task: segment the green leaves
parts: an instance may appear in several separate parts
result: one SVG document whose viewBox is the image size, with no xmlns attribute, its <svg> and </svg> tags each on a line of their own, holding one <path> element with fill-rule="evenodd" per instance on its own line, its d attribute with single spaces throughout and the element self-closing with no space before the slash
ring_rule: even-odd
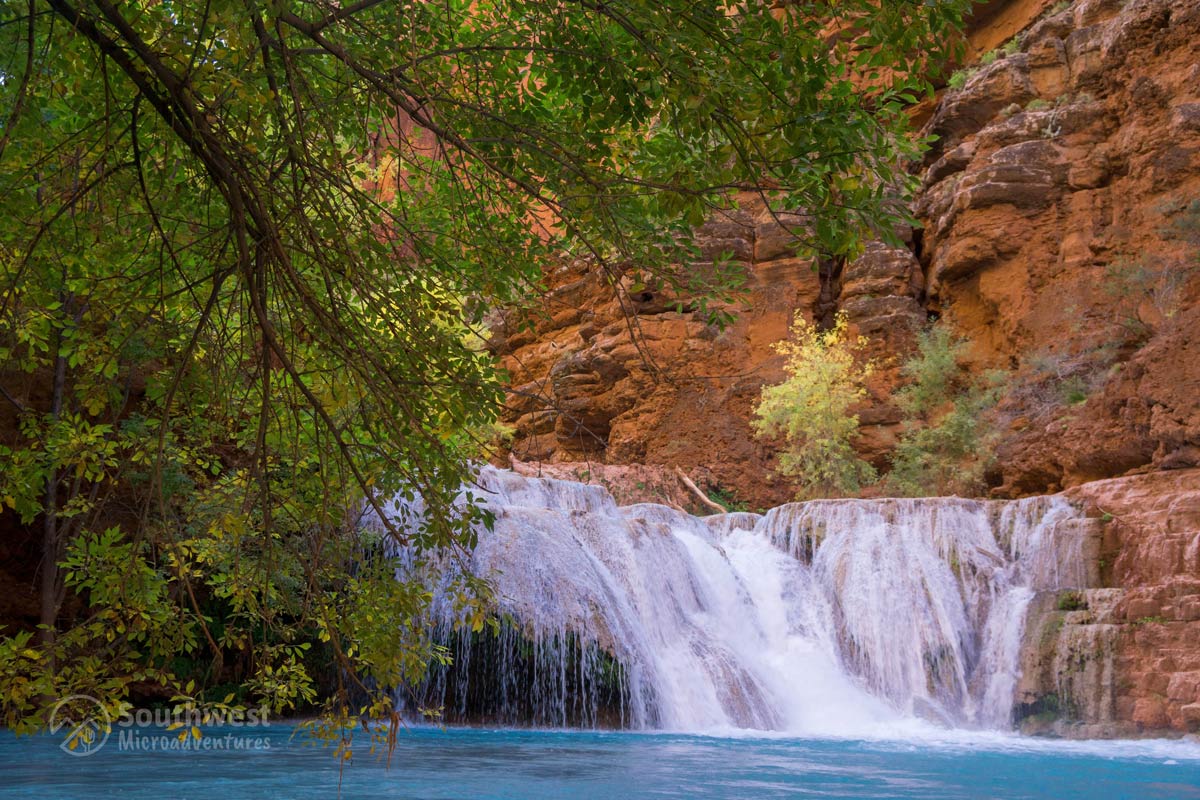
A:
<svg viewBox="0 0 1200 800">
<path fill-rule="evenodd" d="M 918 334 L 918 352 L 903 364 L 902 374 L 911 382 L 896 393 L 897 404 L 904 413 L 904 428 L 892 459 L 892 469 L 887 478 L 887 488 L 902 495 L 959 494 L 977 494 L 982 488 L 983 474 L 994 458 L 995 432 L 987 414 L 999 400 L 1002 375 L 986 375 L 972 379 L 959 362 L 966 350 L 967 342 L 958 338 L 945 325 L 933 325 Z"/>
<path fill-rule="evenodd" d="M 902 161 L 916 153 L 900 106 L 928 88 L 923 74 L 940 56 L 967 2 L 840 0 L 781 6 L 520 0 L 344 4 L 321 0 L 199 4 L 56 2 L 30 16 L 27 3 L 0 0 L 0 47 L 15 55 L 0 79 L 0 382 L 24 426 L 19 439 L 1 443 L 0 500 L 28 523 L 42 513 L 53 533 L 45 564 L 59 562 L 98 619 L 118 620 L 137 640 L 82 623 L 58 632 L 59 681 L 85 681 L 84 665 L 112 682 L 90 688 L 123 697 L 133 674 L 169 682 L 190 671 L 217 682 L 230 662 L 280 708 L 313 700 L 316 650 L 377 689 L 367 710 L 391 714 L 381 690 L 436 654 L 420 631 L 426 593 L 395 578 L 396 548 L 408 546 L 419 563 L 471 546 L 488 513 L 458 495 L 494 427 L 504 381 L 486 347 L 486 320 L 500 307 L 538 308 L 542 270 L 564 253 L 589 259 L 620 294 L 628 270 L 722 324 L 747 277 L 741 265 L 725 258 L 703 266 L 690 229 L 751 191 L 778 211 L 806 210 L 815 221 L 800 232 L 812 252 L 852 254 L 866 234 L 888 236 L 910 183 Z M 421 519 L 386 517 L 387 547 L 358 531 L 362 509 L 375 518 L 396 492 L 422 501 Z M 469 625 L 480 624 L 485 587 L 468 581 L 460 598 Z M 185 663 L 203 642 L 204 668 Z M 23 675 L 23 648 L 5 666 Z M 162 621 L 169 606 L 180 625 Z"/>
<path fill-rule="evenodd" d="M 112 437 L 112 426 L 105 424 L 95 424 L 80 414 L 69 414 L 56 419 L 52 415 L 38 416 L 28 414 L 22 419 L 21 432 L 28 442 L 28 446 L 15 448 L 0 445 L 0 458 L 6 458 L 6 468 L 0 475 L 0 501 L 19 515 L 26 525 L 42 511 L 46 480 L 50 475 L 59 474 L 90 484 L 104 482 L 118 463 L 117 444 Z M 91 510 L 92 500 L 77 494 L 57 512 L 60 517 L 69 518 Z"/>
</svg>

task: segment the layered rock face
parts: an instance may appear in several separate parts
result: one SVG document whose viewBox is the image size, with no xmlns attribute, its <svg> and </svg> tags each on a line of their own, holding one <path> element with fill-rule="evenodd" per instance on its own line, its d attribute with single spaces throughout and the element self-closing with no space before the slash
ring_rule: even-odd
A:
<svg viewBox="0 0 1200 800">
<path fill-rule="evenodd" d="M 972 340 L 979 363 L 1018 369 L 1012 379 L 1027 387 L 1006 400 L 1007 434 L 999 452 L 1001 494 L 1015 494 L 1056 489 L 1141 468 L 1195 465 L 1200 454 L 1200 312 L 1196 304 L 1198 240 L 1186 231 L 1186 205 L 1200 195 L 1200 104 L 1200 2 L 1088 0 L 1039 20 L 1020 37 L 1020 50 L 974 70 L 960 91 L 948 93 L 928 125 L 940 139 L 929 155 L 917 211 L 924 222 L 922 255 L 928 303 Z M 1071 380 L 1088 400 L 1066 410 L 1047 400 L 1038 383 Z"/>
<path fill-rule="evenodd" d="M 1091 589 L 1038 595 L 1029 613 L 1016 701 L 1018 722 L 1025 732 L 1081 736 L 1123 736 L 1200 731 L 1200 470 L 1182 470 L 1088 483 L 1066 493 L 1098 523 L 1099 553 Z"/>
<path fill-rule="evenodd" d="M 612 287 L 581 262 L 562 264 L 550 276 L 544 314 L 531 321 L 507 318 L 492 342 L 513 377 L 505 421 L 515 425 L 513 454 L 524 460 L 663 464 L 707 468 L 713 482 L 755 507 L 788 500 L 790 491 L 771 476 L 774 448 L 754 439 L 748 420 L 763 385 L 782 379 L 782 359 L 772 349 L 797 311 L 819 321 L 841 310 L 872 343 L 872 354 L 883 364 L 861 413 L 860 452 L 884 470 L 899 430 L 900 414 L 889 401 L 919 325 L 936 317 L 970 340 L 973 369 L 1007 369 L 1012 388 L 999 408 L 1001 439 L 992 493 L 1007 497 L 1051 491 L 1140 469 L 1175 468 L 1200 464 L 1200 235 L 1187 229 L 1187 204 L 1200 196 L 1200 0 L 1081 0 L 1061 9 L 1048 3 L 988 3 L 971 35 L 976 51 L 999 45 L 954 81 L 928 113 L 924 131 L 939 138 L 919 169 L 922 185 L 914 206 L 922 227 L 905 233 L 907 248 L 870 244 L 860 258 L 846 265 L 797 258 L 787 234 L 764 207 L 747 198 L 738 210 L 712 220 L 697 232 L 705 254 L 730 252 L 747 268 L 749 294 L 732 327 L 718 331 L 678 299 L 647 291 L 618 301 Z"/>
<path fill-rule="evenodd" d="M 735 323 L 721 332 L 685 306 L 678 311 L 675 300 L 647 290 L 621 301 L 586 262 L 565 263 L 547 277 L 553 288 L 546 298 L 544 313 L 528 321 L 506 317 L 493 343 L 512 379 L 504 421 L 516 426 L 511 453 L 522 461 L 636 463 L 710 468 L 713 483 L 736 489 L 742 498 L 764 506 L 790 499 L 786 487 L 775 484 L 770 472 L 772 453 L 753 437 L 749 421 L 763 384 L 782 378 L 782 361 L 771 345 L 785 337 L 796 310 L 811 314 L 821 301 L 832 302 L 830 290 L 810 260 L 792 257 L 788 240 L 766 210 L 749 204 L 737 213 L 708 223 L 699 233 L 706 253 L 732 252 L 745 263 L 749 278 L 748 308 L 741 310 Z"/>
</svg>

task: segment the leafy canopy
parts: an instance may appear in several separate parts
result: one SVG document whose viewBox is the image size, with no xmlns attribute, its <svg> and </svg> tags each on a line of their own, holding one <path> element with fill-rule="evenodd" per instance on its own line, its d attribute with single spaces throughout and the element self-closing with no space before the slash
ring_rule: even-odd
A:
<svg viewBox="0 0 1200 800">
<path fill-rule="evenodd" d="M 133 690 L 155 682 L 196 703 L 189 673 L 286 709 L 316 696 L 320 650 L 339 714 L 388 714 L 387 685 L 442 656 L 421 631 L 428 594 L 420 580 L 395 580 L 397 560 L 467 548 L 486 513 L 456 500 L 502 396 L 503 377 L 476 341 L 488 309 L 531 302 L 551 253 L 585 254 L 619 287 L 623 269 L 702 298 L 725 299 L 738 278 L 727 263 L 699 271 L 688 228 L 734 201 L 734 190 L 755 191 L 775 209 L 805 209 L 811 223 L 796 231 L 813 250 L 847 254 L 866 233 L 887 234 L 910 182 L 901 161 L 916 152 L 903 112 L 942 60 L 967 0 L 845 0 L 783 4 L 498 1 L 290 0 L 268 3 L 81 0 L 0 0 L 0 402 L 13 433 L 1 446 L 0 502 L 27 523 L 39 522 L 43 546 L 41 635 L 8 638 L 0 650 L 6 721 L 37 725 L 40 699 L 85 691 L 118 705 Z M 362 507 L 391 520 L 382 539 L 354 534 Z M 465 620 L 481 625 L 484 586 L 462 587 Z M 720 322 L 729 312 L 704 306 Z"/>
</svg>

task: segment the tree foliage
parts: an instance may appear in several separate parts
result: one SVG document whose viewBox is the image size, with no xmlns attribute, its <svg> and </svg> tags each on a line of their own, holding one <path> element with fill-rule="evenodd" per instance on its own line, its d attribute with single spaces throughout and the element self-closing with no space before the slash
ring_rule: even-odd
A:
<svg viewBox="0 0 1200 800">
<path fill-rule="evenodd" d="M 865 383 L 874 370 L 874 365 L 863 356 L 865 338 L 850 336 L 845 315 L 839 313 L 832 328 L 821 331 L 798 312 L 793 324 L 790 338 L 777 344 L 775 349 L 786 357 L 784 381 L 764 388 L 755 410 L 754 428 L 760 437 L 782 437 L 785 444 L 779 456 L 778 472 L 799 480 L 801 500 L 853 494 L 875 479 L 875 470 L 854 451 L 852 443 L 859 430 L 859 418 L 851 409 L 866 397 Z"/>
<path fill-rule="evenodd" d="M 916 496 L 960 494 L 968 496 L 978 494 L 983 488 L 983 477 L 994 456 L 995 434 L 987 414 L 999 399 L 1001 375 L 989 374 L 976 378 L 970 378 L 960 361 L 968 344 L 943 325 L 933 325 L 918 334 L 918 352 L 903 365 L 902 374 L 911 382 L 896 393 L 896 401 L 904 414 L 904 428 L 892 458 L 892 468 L 886 479 L 887 487 L 898 494 Z"/>
<path fill-rule="evenodd" d="M 967 2 L 847 0 L 752 6 L 642 2 L 291 0 L 273 3 L 76 0 L 1 0 L 0 88 L 0 386 L 9 432 L 1 447 L 0 501 L 42 536 L 42 629 L 36 641 L 22 633 L 0 646 L 5 721 L 36 725 L 44 698 L 86 691 L 117 705 L 150 683 L 188 699 L 188 672 L 205 684 L 232 682 L 282 710 L 314 696 L 312 654 L 319 649 L 334 668 L 336 714 L 389 714 L 387 686 L 441 655 L 422 634 L 425 583 L 395 579 L 397 560 L 468 548 L 487 515 L 462 494 L 478 432 L 493 422 L 504 381 L 486 352 L 468 344 L 490 308 L 530 302 L 550 253 L 586 253 L 620 293 L 623 269 L 700 297 L 722 299 L 739 279 L 728 263 L 700 271 L 688 227 L 734 202 L 732 189 L 754 190 L 775 209 L 806 209 L 812 223 L 794 231 L 816 250 L 845 254 L 866 234 L 889 232 L 910 180 L 901 165 L 917 146 L 905 133 L 903 107 L 925 90 Z M 482 623 L 484 586 L 462 587 L 465 620 Z M 357 534 L 360 510 L 387 520 L 385 540 Z"/>
</svg>

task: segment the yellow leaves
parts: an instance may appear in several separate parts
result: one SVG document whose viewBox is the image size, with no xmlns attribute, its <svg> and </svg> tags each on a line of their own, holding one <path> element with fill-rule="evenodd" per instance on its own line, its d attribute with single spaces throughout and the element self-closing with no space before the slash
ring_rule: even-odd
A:
<svg viewBox="0 0 1200 800">
<path fill-rule="evenodd" d="M 837 177 L 835 183 L 838 189 L 845 191 L 855 191 L 860 188 L 862 184 L 861 180 L 857 177 L 846 175 Z"/>
<path fill-rule="evenodd" d="M 239 539 L 247 535 L 249 531 L 249 522 L 244 514 L 233 512 L 226 512 L 215 517 L 208 527 L 208 532 L 213 539 L 218 542 L 232 538 Z M 204 562 L 211 562 L 214 556 L 210 551 L 203 554 L 197 554 L 197 560 Z"/>
<path fill-rule="evenodd" d="M 198 726 L 193 724 L 189 725 L 181 721 L 174 721 L 166 727 L 167 731 L 181 730 L 176 739 L 181 743 L 186 742 L 189 738 L 198 742 L 203 736 L 201 729 Z"/>
<path fill-rule="evenodd" d="M 93 395 L 88 397 L 84 401 L 85 409 L 89 415 L 96 416 L 100 414 L 107 405 L 107 399 L 98 395 Z"/>
<path fill-rule="evenodd" d="M 781 437 L 786 441 L 779 460 L 779 472 L 799 478 L 808 496 L 825 496 L 856 491 L 863 481 L 873 479 L 874 471 L 854 452 L 851 441 L 858 431 L 859 419 L 850 409 L 866 395 L 865 380 L 874 371 L 874 364 L 864 356 L 865 337 L 850 337 L 845 314 L 838 315 L 830 328 L 821 330 L 799 313 L 793 323 L 791 339 L 776 344 L 776 350 L 787 357 L 785 382 L 763 388 L 753 425 L 759 437 Z"/>
</svg>

